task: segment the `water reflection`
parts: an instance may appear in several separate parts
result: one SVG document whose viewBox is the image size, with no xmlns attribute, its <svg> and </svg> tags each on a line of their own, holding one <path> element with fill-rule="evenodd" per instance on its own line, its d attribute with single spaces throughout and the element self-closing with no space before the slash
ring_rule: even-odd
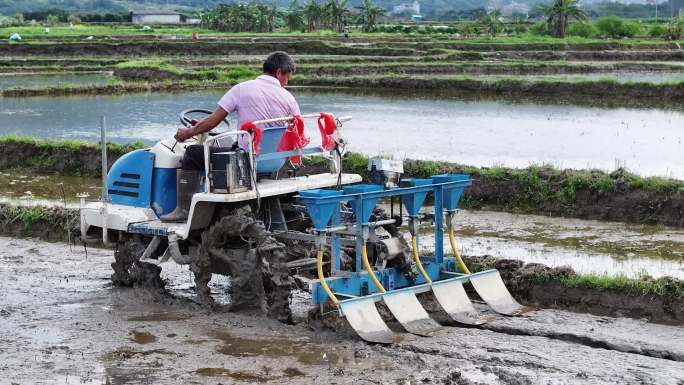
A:
<svg viewBox="0 0 684 385">
<path fill-rule="evenodd" d="M 561 168 L 597 168 L 611 171 L 620 165 L 640 174 L 684 178 L 684 164 L 681 160 L 684 136 L 684 113 L 676 110 L 590 107 L 560 104 L 517 103 L 487 100 L 461 100 L 433 97 L 417 98 L 377 96 L 292 89 L 305 112 L 329 111 L 342 115 L 353 115 L 355 119 L 344 126 L 344 132 L 350 143 L 350 150 L 372 155 L 387 155 L 399 158 L 442 160 L 477 166 L 504 165 L 514 167 L 525 167 L 531 164 L 549 164 Z M 99 140 L 99 115 L 107 115 L 111 140 L 119 142 L 142 140 L 150 143 L 172 135 L 179 124 L 177 115 L 181 110 L 192 107 L 214 109 L 223 91 L 206 91 L 174 94 L 142 94 L 111 96 L 86 96 L 31 98 L 3 98 L 0 113 L 0 132 L 54 138 L 77 138 L 95 141 Z M 320 140 L 313 121 L 308 123 L 313 142 Z"/>
</svg>

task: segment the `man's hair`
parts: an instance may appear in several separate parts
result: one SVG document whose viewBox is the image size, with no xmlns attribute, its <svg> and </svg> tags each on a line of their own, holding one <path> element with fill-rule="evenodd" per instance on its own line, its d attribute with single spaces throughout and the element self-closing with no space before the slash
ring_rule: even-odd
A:
<svg viewBox="0 0 684 385">
<path fill-rule="evenodd" d="M 263 72 L 271 75 L 275 77 L 278 69 L 285 73 L 294 73 L 296 69 L 295 65 L 291 57 L 286 53 L 281 51 L 277 51 L 270 54 L 266 59 L 263 64 Z"/>
</svg>

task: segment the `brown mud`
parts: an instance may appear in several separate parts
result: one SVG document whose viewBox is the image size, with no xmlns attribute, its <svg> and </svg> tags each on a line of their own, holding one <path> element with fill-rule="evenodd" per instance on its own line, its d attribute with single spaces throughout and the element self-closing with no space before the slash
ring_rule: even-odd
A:
<svg viewBox="0 0 684 385">
<path fill-rule="evenodd" d="M 306 324 L 309 296 L 297 291 L 291 304 L 297 325 L 286 325 L 259 315 L 226 311 L 224 306 L 208 312 L 194 302 L 192 279 L 186 268 L 165 265 L 164 279 L 169 281 L 169 293 L 163 296 L 140 289 L 118 289 L 109 284 L 111 252 L 98 249 L 71 248 L 67 245 L 0 238 L 0 320 L 4 326 L 0 330 L 0 373 L 11 382 L 51 384 L 76 383 L 84 384 L 271 383 L 284 385 L 322 383 L 353 384 L 506 384 L 649 384 L 678 385 L 684 381 L 684 336 L 681 328 L 621 318 L 599 317 L 554 310 L 535 311 L 523 317 L 494 317 L 484 328 L 445 327 L 432 337 L 422 338 L 399 332 L 401 342 L 387 346 L 368 344 L 356 337 Z M 212 285 L 212 291 L 219 297 L 224 298 L 229 283 Z M 131 340 L 132 330 L 146 334 L 146 345 Z"/>
<path fill-rule="evenodd" d="M 177 55 L 181 52 L 186 55 L 267 54 L 274 51 L 283 50 L 293 54 L 341 54 L 345 55 L 382 54 L 387 56 L 420 54 L 437 51 L 516 52 L 575 52 L 579 53 L 608 52 L 682 52 L 678 45 L 665 43 L 647 44 L 602 43 L 557 44 L 541 43 L 508 44 L 443 42 L 437 41 L 403 41 L 375 39 L 361 39 L 345 40 L 325 38 L 305 39 L 299 36 L 296 41 L 286 37 L 262 39 L 250 38 L 228 38 L 212 40 L 190 41 L 180 39 L 174 40 L 137 40 L 127 37 L 124 41 L 66 42 L 49 41 L 36 44 L 0 44 L 0 53 L 6 56 L 31 55 L 58 55 L 63 56 L 88 54 L 90 56 L 113 55 L 154 55 L 158 56 Z"/>
<path fill-rule="evenodd" d="M 214 273 L 231 276 L 232 297 L 231 310 L 259 310 L 271 317 L 285 323 L 292 323 L 292 317 L 289 305 L 292 282 L 286 266 L 287 256 L 285 245 L 275 240 L 265 229 L 263 224 L 256 222 L 243 210 L 238 210 L 224 217 L 201 235 L 201 243 L 196 252 L 190 251 L 190 268 L 194 274 L 196 288 L 200 302 L 210 305 L 215 304 L 208 285 Z"/>
<path fill-rule="evenodd" d="M 412 63 L 406 63 L 387 65 L 371 65 L 337 66 L 331 63 L 314 66 L 299 67 L 297 73 L 302 75 L 317 76 L 365 75 L 390 73 L 395 74 L 428 75 L 504 75 L 510 76 L 523 75 L 551 75 L 609 73 L 620 71 L 671 71 L 684 74 L 684 67 L 675 68 L 661 63 L 657 65 L 646 63 L 612 63 L 604 65 L 586 64 L 544 65 L 544 63 L 527 64 L 509 63 L 490 63 L 485 64 L 467 65 L 460 63 L 441 63 L 437 64 L 423 63 L 416 64 Z"/>
<path fill-rule="evenodd" d="M 79 142 L 75 143 L 44 140 L 27 137 L 14 139 L 10 137 L 0 143 L 0 169 L 4 170 L 18 168 L 40 172 L 44 172 L 73 175 L 101 176 L 101 148 L 98 143 Z M 119 145 L 108 143 L 108 167 L 110 168 L 118 158 L 131 151 L 143 148 L 143 144 L 138 142 L 125 145 Z"/>
<path fill-rule="evenodd" d="M 0 55 L 5 56 L 80 56 L 86 54 L 90 56 L 115 56 L 119 55 L 134 56 L 173 56 L 177 55 L 192 56 L 237 55 L 266 55 L 274 51 L 286 51 L 291 54 L 328 54 L 347 55 L 404 56 L 417 54 L 416 50 L 403 48 L 394 48 L 389 45 L 350 45 L 324 41 L 290 41 L 285 40 L 278 42 L 186 42 L 182 41 L 176 42 L 167 41 L 151 42 L 123 42 L 119 43 L 103 42 L 87 43 L 81 42 L 65 44 L 53 43 L 29 44 L 0 44 Z"/>
<path fill-rule="evenodd" d="M 400 42 L 396 43 L 397 46 L 404 47 L 414 46 L 420 49 L 433 49 L 437 48 L 466 51 L 479 51 L 481 52 L 494 51 L 601 51 L 631 50 L 638 51 L 645 51 L 657 49 L 664 50 L 682 50 L 677 44 L 673 43 L 658 42 L 653 44 L 634 44 L 618 42 L 576 43 L 466 43 L 430 41 L 432 42 L 414 43 Z"/>
<path fill-rule="evenodd" d="M 526 51 L 505 50 L 493 52 L 485 52 L 481 53 L 483 59 L 516 60 L 528 60 L 551 61 L 565 60 L 570 61 L 649 61 L 672 62 L 681 62 L 684 58 L 684 50 L 679 49 L 665 50 L 658 49 L 654 50 L 644 49 L 646 50 L 589 50 L 585 51 L 569 50 L 542 50 L 536 51 L 532 50 Z"/>
</svg>

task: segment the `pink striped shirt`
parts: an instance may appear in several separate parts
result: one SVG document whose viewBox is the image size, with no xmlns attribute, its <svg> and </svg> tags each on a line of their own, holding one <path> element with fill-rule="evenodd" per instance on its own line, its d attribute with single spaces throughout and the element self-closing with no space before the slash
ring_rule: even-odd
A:
<svg viewBox="0 0 684 385">
<path fill-rule="evenodd" d="M 242 125 L 245 121 L 253 121 L 297 115 L 301 114 L 299 106 L 292 94 L 279 84 L 281 83 L 275 77 L 264 74 L 253 80 L 246 81 L 238 84 L 233 87 L 222 97 L 217 104 L 229 114 L 237 110 L 238 127 Z M 284 126 L 285 122 L 269 124 L 269 126 Z"/>
</svg>

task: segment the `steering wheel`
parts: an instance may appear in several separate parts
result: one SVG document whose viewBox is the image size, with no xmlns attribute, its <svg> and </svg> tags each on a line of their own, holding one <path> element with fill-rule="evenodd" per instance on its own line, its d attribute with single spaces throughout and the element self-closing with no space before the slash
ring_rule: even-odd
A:
<svg viewBox="0 0 684 385">
<path fill-rule="evenodd" d="M 202 113 L 208 115 L 210 115 L 214 112 L 209 110 L 203 109 L 189 109 L 183 110 L 180 114 L 180 121 L 185 127 L 189 127 L 197 122 L 197 120 L 190 117 L 190 114 L 195 113 Z M 223 121 L 228 127 L 230 129 L 231 125 L 229 121 L 224 118 Z M 209 132 L 209 136 L 214 136 L 220 134 L 216 132 Z M 196 137 L 192 137 L 196 139 Z"/>
</svg>

